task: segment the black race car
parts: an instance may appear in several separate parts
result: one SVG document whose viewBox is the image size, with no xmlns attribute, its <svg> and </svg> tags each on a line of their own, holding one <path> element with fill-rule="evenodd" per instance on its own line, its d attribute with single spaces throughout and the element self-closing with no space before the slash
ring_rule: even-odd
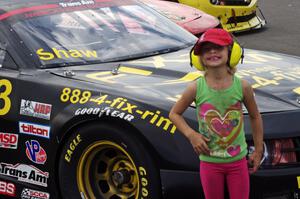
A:
<svg viewBox="0 0 300 199">
<path fill-rule="evenodd" d="M 169 110 L 189 82 L 195 80 L 204 74 L 189 66 L 189 52 L 197 38 L 144 4 L 133 0 L 111 0 L 49 1 L 2 0 L 0 4 L 0 172 L 0 198 L 40 199 L 57 198 L 68 199 L 134 199 L 185 198 L 194 199 L 203 198 L 198 171 L 199 161 L 190 144 L 175 127 L 168 117 Z M 300 178 L 300 121 L 300 58 L 268 52 L 246 49 L 244 64 L 239 65 L 237 75 L 248 80 L 253 86 L 264 123 L 265 141 L 264 159 L 259 171 L 251 176 L 251 197 L 256 199 L 277 196 L 284 198 L 299 198 Z M 191 126 L 197 129 L 195 108 L 192 104 L 184 115 Z M 247 113 L 245 111 L 245 125 L 250 154 L 254 150 Z"/>
</svg>

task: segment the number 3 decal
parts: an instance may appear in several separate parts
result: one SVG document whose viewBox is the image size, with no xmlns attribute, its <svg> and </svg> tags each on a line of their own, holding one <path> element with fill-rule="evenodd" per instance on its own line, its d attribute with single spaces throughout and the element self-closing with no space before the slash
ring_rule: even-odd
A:
<svg viewBox="0 0 300 199">
<path fill-rule="evenodd" d="M 9 97 L 8 97 L 12 90 L 12 85 L 10 81 L 5 79 L 1 79 L 3 80 L 0 80 L 0 100 L 4 102 L 4 103 L 3 107 L 0 107 L 0 115 L 4 115 L 8 113 L 11 107 L 11 101 Z M 5 86 L 5 88 L 3 91 L 2 87 Z"/>
</svg>

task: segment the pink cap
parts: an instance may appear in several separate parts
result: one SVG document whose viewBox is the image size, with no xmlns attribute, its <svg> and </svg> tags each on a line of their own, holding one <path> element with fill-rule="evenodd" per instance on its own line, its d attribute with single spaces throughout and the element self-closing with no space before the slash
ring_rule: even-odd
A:
<svg viewBox="0 0 300 199">
<path fill-rule="evenodd" d="M 209 42 L 222 46 L 227 46 L 232 44 L 233 43 L 233 39 L 230 33 L 229 34 L 226 30 L 219 28 L 212 28 L 203 33 L 196 43 L 194 49 L 194 54 L 196 55 L 200 55 L 200 50 L 204 42 Z"/>
</svg>

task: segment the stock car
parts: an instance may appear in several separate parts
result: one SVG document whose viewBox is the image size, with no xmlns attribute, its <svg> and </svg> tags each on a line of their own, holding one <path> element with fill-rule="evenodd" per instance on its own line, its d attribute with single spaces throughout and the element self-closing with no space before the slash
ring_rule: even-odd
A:
<svg viewBox="0 0 300 199">
<path fill-rule="evenodd" d="M 177 129 L 168 117 L 169 111 L 188 83 L 200 77 L 204 74 L 190 66 L 190 51 L 197 38 L 193 35 L 143 3 L 133 0 L 83 0 L 79 1 L 37 0 L 28 1 L 20 0 L 0 1 L 0 176 L 0 198 L 43 199 L 146 199 L 203 198 L 199 176 L 199 160 L 188 141 Z M 300 58 L 277 53 L 245 49 L 244 63 L 239 65 L 237 75 L 248 80 L 255 90 L 255 95 L 264 123 L 264 155 L 260 169 L 251 176 L 251 198 L 299 198 L 300 178 L 299 155 L 300 143 Z M 250 154 L 254 150 L 247 111 L 244 112 L 246 137 Z M 197 129 L 195 109 L 193 103 L 183 115 L 193 128 Z M 227 118 L 220 117 L 220 123 Z"/>
<path fill-rule="evenodd" d="M 216 17 L 219 19 L 221 24 L 223 28 L 230 32 L 240 32 L 247 31 L 255 29 L 260 29 L 266 25 L 266 20 L 261 10 L 258 5 L 258 0 L 165 0 L 170 1 L 177 2 L 194 7 L 206 13 Z"/>
</svg>

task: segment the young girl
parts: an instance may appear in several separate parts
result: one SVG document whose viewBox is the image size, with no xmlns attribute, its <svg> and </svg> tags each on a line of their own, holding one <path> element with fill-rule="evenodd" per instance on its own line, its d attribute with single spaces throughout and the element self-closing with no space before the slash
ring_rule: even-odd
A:
<svg viewBox="0 0 300 199">
<path fill-rule="evenodd" d="M 233 42 L 233 38 L 229 33 L 222 29 L 210 29 L 201 36 L 194 47 L 194 55 L 198 56 L 200 62 L 204 68 L 205 72 L 204 76 L 193 82 L 187 87 L 182 96 L 171 109 L 169 116 L 172 121 L 177 127 L 189 140 L 200 159 L 200 176 L 202 185 L 206 199 L 224 199 L 224 182 L 227 182 L 228 191 L 231 199 L 249 199 L 249 176 L 246 158 L 247 152 L 247 145 L 245 139 L 243 120 L 242 102 L 248 111 L 252 129 L 255 150 L 249 158 L 249 163 L 253 165 L 252 172 L 256 172 L 259 167 L 262 156 L 263 148 L 263 128 L 261 116 L 258 110 L 251 85 L 247 82 L 234 75 L 235 70 L 235 66 L 231 66 L 229 61 Z M 182 115 L 187 108 L 193 101 L 195 102 L 199 126 L 199 133 L 188 125 Z"/>
</svg>

